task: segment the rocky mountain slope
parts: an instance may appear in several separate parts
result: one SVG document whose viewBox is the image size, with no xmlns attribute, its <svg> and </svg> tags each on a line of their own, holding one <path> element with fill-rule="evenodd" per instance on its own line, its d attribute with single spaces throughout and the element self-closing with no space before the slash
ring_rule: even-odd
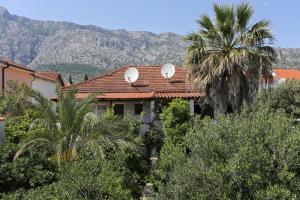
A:
<svg viewBox="0 0 300 200">
<path fill-rule="evenodd" d="M 172 33 L 155 34 L 150 32 L 132 32 L 124 30 L 108 30 L 98 27 L 90 25 L 78 25 L 73 23 L 65 22 L 42 21 L 34 20 L 10 14 L 5 8 L 0 7 L 0 56 L 6 57 L 35 69 L 46 70 L 55 70 L 63 73 L 65 77 L 72 75 L 78 81 L 86 73 L 90 76 L 94 76 L 95 74 L 125 65 L 161 64 L 169 62 L 182 65 L 184 52 L 187 45 L 182 39 L 182 36 Z M 277 66 L 300 67 L 300 49 L 282 49 L 281 57 L 285 59 Z"/>
<path fill-rule="evenodd" d="M 48 68 L 54 65 L 79 64 L 94 66 L 104 69 L 109 69 L 119 67 L 120 65 L 135 64 L 159 64 L 167 62 L 178 63 L 182 63 L 182 59 L 186 43 L 182 40 L 182 36 L 171 33 L 156 34 L 149 32 L 131 32 L 124 30 L 108 30 L 94 26 L 89 25 L 85 26 L 67 22 L 58 22 L 33 20 L 11 14 L 4 8 L 0 6 L 0 48 L 1 56 L 7 57 L 15 61 L 29 66 L 33 68 Z"/>
</svg>

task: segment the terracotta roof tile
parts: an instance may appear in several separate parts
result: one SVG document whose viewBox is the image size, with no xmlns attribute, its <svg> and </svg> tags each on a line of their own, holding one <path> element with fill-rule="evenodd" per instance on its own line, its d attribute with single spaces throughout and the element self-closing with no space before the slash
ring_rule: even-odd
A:
<svg viewBox="0 0 300 200">
<path fill-rule="evenodd" d="M 34 70 L 30 69 L 23 65 L 19 64 L 16 63 L 8 59 L 0 57 L 0 63 L 2 63 L 6 65 L 12 66 L 17 68 L 31 72 L 35 72 Z"/>
<path fill-rule="evenodd" d="M 61 76 L 60 77 L 60 73 L 56 72 L 46 72 L 40 71 L 42 72 L 38 72 L 34 73 L 34 77 L 35 76 L 45 79 L 52 81 L 60 81 L 61 85 L 64 86 L 64 82 Z"/>
<path fill-rule="evenodd" d="M 66 87 L 65 86 L 65 90 L 71 87 L 75 87 L 78 89 L 78 93 L 87 93 L 100 92 L 106 95 L 105 97 L 103 96 L 100 98 L 107 98 L 108 96 L 111 98 L 120 98 L 118 99 L 127 98 L 174 98 L 178 97 L 185 98 L 190 98 L 199 97 L 204 94 L 192 89 L 191 82 L 187 78 L 187 69 L 183 67 L 176 67 L 176 71 L 175 75 L 171 78 L 169 80 L 161 76 L 161 66 L 125 66 L 115 71 L 89 80 L 81 83 Z M 130 67 L 136 67 L 139 72 L 139 77 L 137 81 L 132 84 L 127 83 L 124 78 L 124 72 Z"/>
<path fill-rule="evenodd" d="M 278 79 L 282 78 L 289 79 L 293 79 L 300 80 L 300 70 L 294 69 L 273 69 L 273 71 L 275 74 L 274 79 Z"/>
<path fill-rule="evenodd" d="M 59 78 L 59 73 L 57 72 L 37 72 L 33 75 L 40 77 L 55 81 Z"/>
</svg>

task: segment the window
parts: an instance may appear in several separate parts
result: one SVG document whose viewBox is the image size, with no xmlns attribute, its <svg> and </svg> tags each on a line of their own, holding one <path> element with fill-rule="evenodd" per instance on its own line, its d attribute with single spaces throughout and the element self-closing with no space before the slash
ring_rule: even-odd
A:
<svg viewBox="0 0 300 200">
<path fill-rule="evenodd" d="M 140 115 L 143 111 L 143 104 L 135 104 L 134 107 L 134 114 L 136 115 Z"/>
<path fill-rule="evenodd" d="M 114 110 L 114 113 L 115 115 L 124 116 L 124 104 L 114 104 L 114 108 L 113 106 Z"/>
<path fill-rule="evenodd" d="M 199 106 L 200 105 L 195 103 L 194 106 L 194 114 L 202 114 L 201 109 L 201 107 Z"/>
<path fill-rule="evenodd" d="M 97 115 L 100 116 L 107 111 L 107 105 L 97 105 Z"/>
</svg>

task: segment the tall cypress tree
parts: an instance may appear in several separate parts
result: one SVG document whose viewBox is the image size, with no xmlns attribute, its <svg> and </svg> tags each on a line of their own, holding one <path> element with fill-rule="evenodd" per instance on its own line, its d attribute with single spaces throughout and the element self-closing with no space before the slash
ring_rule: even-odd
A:
<svg viewBox="0 0 300 200">
<path fill-rule="evenodd" d="M 84 81 L 87 81 L 88 80 L 88 76 L 85 72 L 84 79 Z"/>
<path fill-rule="evenodd" d="M 70 74 L 69 78 L 69 82 L 72 86 L 73 82 L 72 77 Z"/>
</svg>

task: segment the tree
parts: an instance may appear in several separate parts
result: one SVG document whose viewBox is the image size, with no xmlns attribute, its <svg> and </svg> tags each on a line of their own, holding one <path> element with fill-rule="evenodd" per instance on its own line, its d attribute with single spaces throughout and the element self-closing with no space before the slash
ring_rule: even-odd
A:
<svg viewBox="0 0 300 200">
<path fill-rule="evenodd" d="M 270 75 L 270 70 L 272 63 L 276 61 L 276 52 L 272 46 L 274 39 L 269 27 L 270 22 L 267 20 L 262 20 L 252 25 L 250 23 L 254 12 L 252 7 L 246 3 L 235 6 L 224 6 L 214 5 L 215 21 L 207 15 L 203 16 L 197 21 L 200 27 L 199 32 L 189 34 L 184 38 L 192 44 L 186 49 L 186 56 L 185 61 L 188 66 L 190 78 L 197 89 L 203 89 L 206 93 L 206 102 L 210 104 L 214 109 L 214 113 L 239 112 L 244 100 L 251 107 L 254 97 L 257 92 L 260 79 L 262 75 L 266 76 Z"/>
<path fill-rule="evenodd" d="M 73 82 L 72 77 L 70 74 L 69 78 L 69 82 L 72 86 Z"/>
<path fill-rule="evenodd" d="M 17 81 L 9 81 L 6 83 L 6 87 L 3 94 L 0 105 L 0 111 L 2 115 L 9 115 L 18 116 L 24 114 L 25 110 L 32 107 L 32 102 L 30 97 L 33 90 L 24 83 L 20 83 Z"/>
<path fill-rule="evenodd" d="M 156 195 L 157 199 L 262 199 L 299 199 L 300 193 L 300 175 L 299 171 L 300 167 L 300 161 L 298 153 L 300 149 L 300 130 L 289 117 L 280 112 L 272 112 L 269 108 L 262 106 L 254 112 L 242 111 L 240 115 L 222 115 L 217 118 L 218 123 L 212 123 L 211 119 L 207 118 L 203 120 L 197 119 L 186 135 L 183 142 L 184 148 L 175 147 L 171 155 L 174 162 L 173 167 L 168 170 L 169 178 L 157 182 L 158 191 Z M 166 160 L 160 160 L 160 162 L 166 162 Z M 160 159 L 169 159 L 169 157 L 163 158 Z"/>
<path fill-rule="evenodd" d="M 87 81 L 89 79 L 87 74 L 85 73 L 84 77 L 84 81 Z"/>
<path fill-rule="evenodd" d="M 273 90 L 270 91 L 270 93 L 267 92 L 269 102 L 269 106 L 273 109 L 277 110 L 279 109 L 283 109 L 287 114 L 296 118 L 300 118 L 300 81 L 294 80 L 287 80 L 287 81 L 283 83 L 278 86 Z"/>
<path fill-rule="evenodd" d="M 37 109 L 40 117 L 35 122 L 35 126 L 43 126 L 46 130 L 41 134 L 35 135 L 18 150 L 15 156 L 15 160 L 23 153 L 28 150 L 33 146 L 46 146 L 52 154 L 52 159 L 53 158 L 59 161 L 63 160 L 68 161 L 77 159 L 81 151 L 90 150 L 95 155 L 104 157 L 104 147 L 108 146 L 112 148 L 119 145 L 131 146 L 126 141 L 111 128 L 111 124 L 107 124 L 107 121 L 101 121 L 95 114 L 90 113 L 91 105 L 95 100 L 96 94 L 91 95 L 86 98 L 79 101 L 75 97 L 77 90 L 75 89 L 71 89 L 65 92 L 58 90 L 58 99 L 57 106 L 58 110 L 57 114 L 52 112 L 53 103 L 37 92 L 33 95 L 35 100 L 37 101 Z"/>
</svg>

